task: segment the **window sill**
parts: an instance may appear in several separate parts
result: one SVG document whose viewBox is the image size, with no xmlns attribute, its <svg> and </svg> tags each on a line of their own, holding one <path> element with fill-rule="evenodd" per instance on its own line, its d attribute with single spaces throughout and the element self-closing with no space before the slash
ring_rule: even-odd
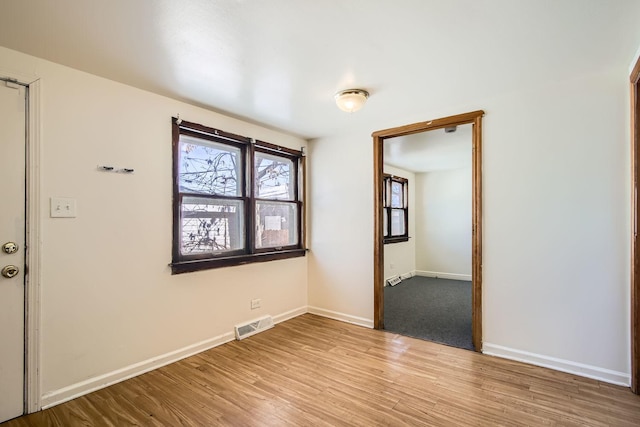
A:
<svg viewBox="0 0 640 427">
<path fill-rule="evenodd" d="M 168 264 L 171 267 L 172 275 L 204 270 L 240 265 L 258 262 L 262 262 L 306 256 L 306 249 L 293 249 L 274 252 L 269 252 L 254 254 L 246 254 L 233 256 L 184 261 Z"/>
<path fill-rule="evenodd" d="M 383 244 L 390 244 L 403 242 L 407 242 L 409 241 L 409 237 L 403 236 L 405 237 L 398 237 L 384 238 L 383 240 Z"/>
</svg>

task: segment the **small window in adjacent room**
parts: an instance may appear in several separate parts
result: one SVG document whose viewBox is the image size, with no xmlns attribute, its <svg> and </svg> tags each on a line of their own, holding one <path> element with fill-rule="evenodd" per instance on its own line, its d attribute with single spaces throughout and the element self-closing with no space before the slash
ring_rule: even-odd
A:
<svg viewBox="0 0 640 427">
<path fill-rule="evenodd" d="M 385 174 L 383 180 L 383 233 L 384 243 L 406 242 L 409 238 L 408 233 L 408 180 L 403 178 L 387 174 Z"/>
<path fill-rule="evenodd" d="M 302 152 L 228 133 L 193 123 L 173 120 L 173 229 L 172 274 L 227 266 L 301 256 L 305 254 L 303 243 L 303 187 L 301 183 L 304 165 Z"/>
</svg>

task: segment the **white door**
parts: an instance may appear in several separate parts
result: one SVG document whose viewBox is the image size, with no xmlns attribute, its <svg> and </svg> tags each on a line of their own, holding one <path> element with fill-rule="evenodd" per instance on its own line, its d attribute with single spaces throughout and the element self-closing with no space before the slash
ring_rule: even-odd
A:
<svg viewBox="0 0 640 427">
<path fill-rule="evenodd" d="M 25 149 L 26 145 L 25 126 L 26 119 L 25 102 L 26 88 L 0 81 L 0 274 L 0 342 L 0 422 L 22 415 L 24 406 L 24 342 L 25 309 L 24 311 L 25 285 L 24 267 L 25 259 Z M 14 253 L 7 243 L 15 243 L 17 249 Z"/>
</svg>

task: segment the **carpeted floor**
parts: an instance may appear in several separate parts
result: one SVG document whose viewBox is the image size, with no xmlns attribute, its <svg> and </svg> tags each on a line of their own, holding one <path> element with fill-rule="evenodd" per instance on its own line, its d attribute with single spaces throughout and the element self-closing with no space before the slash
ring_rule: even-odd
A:
<svg viewBox="0 0 640 427">
<path fill-rule="evenodd" d="M 384 320 L 385 330 L 396 333 L 423 339 L 465 349 L 473 350 L 472 339 L 472 327 L 471 282 L 416 276 L 405 280 L 393 287 L 387 285 L 384 289 Z"/>
</svg>

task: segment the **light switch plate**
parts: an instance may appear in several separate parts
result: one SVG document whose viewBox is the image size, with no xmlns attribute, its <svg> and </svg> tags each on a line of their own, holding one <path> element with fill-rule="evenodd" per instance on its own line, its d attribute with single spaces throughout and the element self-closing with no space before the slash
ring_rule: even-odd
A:
<svg viewBox="0 0 640 427">
<path fill-rule="evenodd" d="M 77 214 L 76 203 L 76 199 L 67 198 L 52 197 L 50 200 L 50 217 L 55 218 L 75 218 Z"/>
</svg>

